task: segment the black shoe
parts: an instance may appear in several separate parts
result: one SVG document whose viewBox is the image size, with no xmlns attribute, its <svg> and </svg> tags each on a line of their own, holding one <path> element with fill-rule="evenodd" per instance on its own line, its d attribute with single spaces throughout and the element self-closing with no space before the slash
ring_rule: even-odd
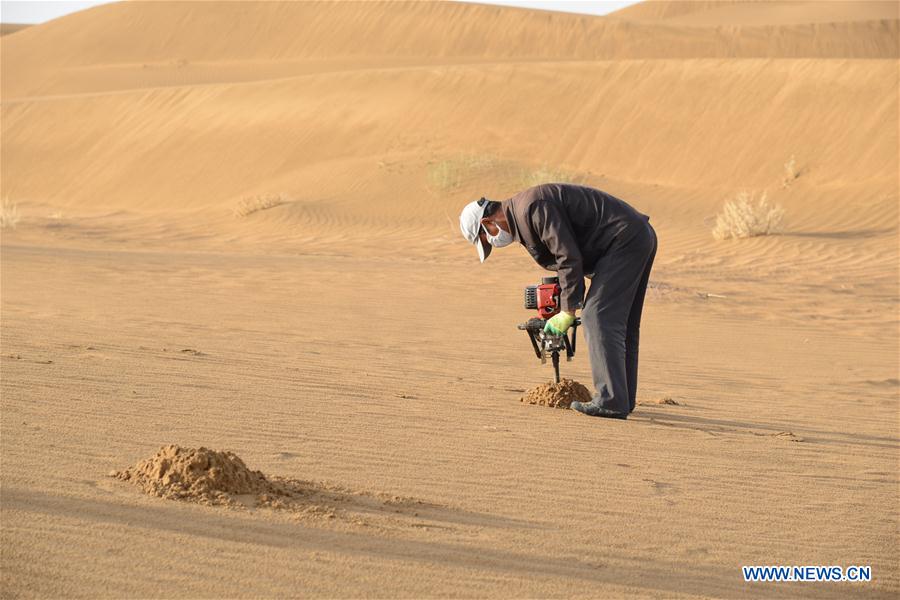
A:
<svg viewBox="0 0 900 600">
<path fill-rule="evenodd" d="M 570 404 L 570 408 L 589 416 L 621 419 L 624 420 L 628 418 L 628 413 L 620 412 L 605 408 L 598 405 L 593 402 L 585 403 L 574 401 Z"/>
</svg>

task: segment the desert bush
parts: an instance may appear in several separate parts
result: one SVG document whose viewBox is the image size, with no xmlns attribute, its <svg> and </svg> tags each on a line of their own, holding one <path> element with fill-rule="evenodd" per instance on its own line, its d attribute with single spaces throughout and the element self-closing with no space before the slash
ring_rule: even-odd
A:
<svg viewBox="0 0 900 600">
<path fill-rule="evenodd" d="M 241 199 L 233 210 L 236 217 L 245 217 L 256 212 L 275 207 L 290 201 L 285 193 L 279 194 L 268 194 L 249 196 Z"/>
<path fill-rule="evenodd" d="M 506 161 L 491 155 L 472 154 L 459 156 L 431 163 L 428 168 L 428 181 L 431 189 L 441 192 L 450 192 L 458 189 L 470 181 L 489 179 L 516 189 L 529 187 L 543 183 L 579 183 L 584 180 L 583 176 L 560 169 L 544 165 L 537 168 L 511 161 Z"/>
<path fill-rule="evenodd" d="M 801 172 L 796 165 L 795 155 L 792 155 L 789 161 L 784 164 L 785 175 L 783 181 L 782 180 L 783 187 L 788 187 L 794 180 L 798 178 Z"/>
<path fill-rule="evenodd" d="M 2 205 L 0 205 L 0 228 L 4 228 L 8 227 L 15 228 L 21 219 L 18 211 L 18 207 L 16 203 L 10 202 L 8 198 L 3 200 Z"/>
<path fill-rule="evenodd" d="M 428 170 L 428 177 L 429 185 L 434 189 L 445 192 L 457 189 L 466 181 L 475 178 L 484 176 L 489 173 L 503 170 L 501 161 L 494 156 L 488 155 L 469 154 L 443 160 L 430 164 Z"/>
<path fill-rule="evenodd" d="M 460 174 L 451 160 L 443 160 L 429 166 L 428 171 L 428 178 L 429 186 L 437 190 L 444 191 L 449 191 L 458 187 L 462 180 Z"/>
<path fill-rule="evenodd" d="M 742 238 L 773 234 L 781 232 L 784 210 L 779 206 L 773 206 L 768 203 L 766 191 L 762 193 L 758 200 L 754 200 L 754 195 L 747 191 L 741 191 L 734 200 L 727 202 L 720 213 L 716 217 L 716 222 L 711 234 L 718 240 L 731 238 Z"/>
<path fill-rule="evenodd" d="M 521 187 L 529 187 L 545 183 L 565 183 L 578 184 L 583 183 L 584 179 L 582 175 L 544 165 L 534 170 L 523 169 L 520 177 Z"/>
</svg>

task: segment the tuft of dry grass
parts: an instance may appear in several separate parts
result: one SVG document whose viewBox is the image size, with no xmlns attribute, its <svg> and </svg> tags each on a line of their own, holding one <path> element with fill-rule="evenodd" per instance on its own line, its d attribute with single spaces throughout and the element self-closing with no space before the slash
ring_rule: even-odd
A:
<svg viewBox="0 0 900 600">
<path fill-rule="evenodd" d="M 521 181 L 524 187 L 528 187 L 548 183 L 557 183 L 580 184 L 584 183 L 584 177 L 579 174 L 570 172 L 560 169 L 544 165 L 534 170 L 523 170 L 521 174 Z"/>
<path fill-rule="evenodd" d="M 272 208 L 283 204 L 289 201 L 288 196 L 283 192 L 278 194 L 268 194 L 249 196 L 241 199 L 238 203 L 233 212 L 235 217 L 245 217 L 256 212 Z"/>
<path fill-rule="evenodd" d="M 16 203 L 10 202 L 8 198 L 5 198 L 0 206 L 0 228 L 4 228 L 8 227 L 15 228 L 21 219 L 18 211 L 18 207 Z"/>
<path fill-rule="evenodd" d="M 782 186 L 786 188 L 796 179 L 800 176 L 801 170 L 797 168 L 795 157 L 793 154 L 789 161 L 784 164 L 785 175 L 782 181 Z"/>
<path fill-rule="evenodd" d="M 443 160 L 430 164 L 427 173 L 429 185 L 432 189 L 442 192 L 447 192 L 457 190 L 468 180 L 488 175 L 502 169 L 502 162 L 494 156 L 477 154 L 466 154 Z"/>
<path fill-rule="evenodd" d="M 720 213 L 716 217 L 716 222 L 712 232 L 715 239 L 720 240 L 731 238 L 745 238 L 779 233 L 782 229 L 782 222 L 784 214 L 783 207 L 768 204 L 766 191 L 762 193 L 758 200 L 754 200 L 754 195 L 747 191 L 741 191 L 734 200 L 727 202 Z"/>
<path fill-rule="evenodd" d="M 471 182 L 476 181 L 492 180 L 502 185 L 517 189 L 525 188 L 544 183 L 583 183 L 586 179 L 584 175 L 545 165 L 536 168 L 487 154 L 465 154 L 430 163 L 427 172 L 429 187 L 436 192 L 451 192 L 459 190 Z"/>
</svg>

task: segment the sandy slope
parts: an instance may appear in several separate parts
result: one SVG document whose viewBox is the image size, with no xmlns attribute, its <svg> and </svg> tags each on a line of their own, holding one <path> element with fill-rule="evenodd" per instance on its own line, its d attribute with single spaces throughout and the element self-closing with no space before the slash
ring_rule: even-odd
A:
<svg viewBox="0 0 900 600">
<path fill-rule="evenodd" d="M 2 195 L 17 204 L 23 220 L 2 232 L 2 582 L 4 596 L 771 596 L 889 596 L 898 592 L 898 145 L 898 17 L 895 3 L 642 3 L 605 18 L 452 3 L 125 3 L 106 5 L 23 30 L 1 40 Z M 519 330 L 521 289 L 542 274 L 520 250 L 500 251 L 480 269 L 454 225 L 459 206 L 480 194 L 502 199 L 541 174 L 571 174 L 626 199 L 651 216 L 662 240 L 646 308 L 639 411 L 625 424 L 518 404 L 519 391 L 548 379 Z M 170 443 L 232 450 L 264 473 L 337 483 L 370 500 L 340 504 L 337 519 L 228 511 L 151 499 L 105 476 Z M 714 243 L 710 222 L 723 201 L 743 189 L 764 191 L 787 210 L 784 236 Z M 875 580 L 867 585 L 746 585 L 740 564 L 872 564 Z M 233 216 L 242 199 L 279 195 L 283 204 L 242 217 Z M 563 371 L 588 383 L 587 358 L 581 353 Z M 377 500 L 387 494 L 422 500 L 415 511 Z M 785 182 L 785 164 L 793 158 L 798 177 Z"/>
<path fill-rule="evenodd" d="M 900 8 L 896 2 L 881 0 L 831 0 L 827 2 L 812 0 L 682 0 L 677 2 L 649 0 L 621 9 L 609 15 L 608 19 L 698 26 L 719 25 L 741 26 L 774 25 L 780 26 L 819 23 L 829 23 L 897 19 Z"/>
<path fill-rule="evenodd" d="M 30 26 L 29 24 L 2 23 L 0 26 L 0 36 L 4 36 L 24 29 Z"/>
</svg>

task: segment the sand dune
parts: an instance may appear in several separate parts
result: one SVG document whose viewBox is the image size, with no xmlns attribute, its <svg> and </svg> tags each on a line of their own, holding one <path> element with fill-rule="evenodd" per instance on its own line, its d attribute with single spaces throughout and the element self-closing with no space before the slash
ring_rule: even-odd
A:
<svg viewBox="0 0 900 600">
<path fill-rule="evenodd" d="M 460 151 L 495 154 L 537 166 L 546 162 L 589 173 L 686 187 L 723 185 L 766 186 L 778 182 L 792 155 L 805 170 L 803 184 L 827 186 L 869 180 L 886 194 L 894 190 L 897 133 L 889 128 L 873 139 L 872 135 L 897 115 L 896 70 L 892 61 L 746 60 L 697 60 L 672 62 L 606 61 L 583 64 L 548 63 L 357 68 L 262 80 L 188 85 L 170 80 L 152 87 L 4 101 L 3 136 L 12 151 L 3 164 L 3 177 L 12 177 L 17 194 L 44 198 L 63 204 L 107 204 L 112 197 L 131 207 L 220 205 L 266 186 L 297 187 L 308 175 L 304 170 L 336 158 L 364 160 L 378 178 L 377 163 L 398 153 L 408 174 L 425 175 L 428 161 L 451 159 Z M 44 174 L 59 162 L 55 154 L 28 144 L 42 133 L 39 128 L 50 130 L 70 156 L 61 167 L 72 186 L 63 190 Z M 218 167 L 224 157 L 229 167 L 222 177 L 195 177 Z M 222 150 L 221 155 L 199 151 L 211 143 Z M 650 107 L 641 101 L 649 96 L 661 100 Z M 473 91 L 462 98 L 454 94 L 460 87 Z M 115 158 L 119 168 L 111 171 L 105 167 Z M 236 126 L 221 126 L 235 114 Z M 354 167 L 355 179 L 368 176 Z M 404 174 L 404 188 L 415 182 Z M 695 89 L 707 91 L 698 100 Z"/>
<path fill-rule="evenodd" d="M 0 26 L 0 36 L 4 36 L 24 29 L 30 26 L 28 24 L 2 23 Z"/>
<path fill-rule="evenodd" d="M 885 20 L 897 20 L 900 9 L 896 2 L 877 0 L 835 0 L 824 2 L 813 0 L 802 1 L 790 0 L 682 0 L 677 2 L 650 0 L 635 4 L 611 13 L 607 18 L 641 22 L 660 22 L 676 25 L 707 26 L 750 26 L 767 25 L 782 26 L 787 25 Z"/>
<path fill-rule="evenodd" d="M 0 46 L 0 195 L 22 218 L 2 231 L 2 547 L 3 597 L 486 596 L 692 597 L 895 597 L 898 591 L 898 394 L 900 255 L 898 168 L 900 15 L 894 2 L 644 2 L 603 17 L 449 2 L 121 2 L 96 7 L 3 36 Z M 481 267 L 455 225 L 460 206 L 481 195 L 501 199 L 532 183 L 568 178 L 609 190 L 649 214 L 661 240 L 645 308 L 639 409 L 627 423 L 610 424 L 518 401 L 525 389 L 549 380 L 516 324 L 526 319 L 520 289 L 544 274 L 518 249 L 497 252 Z M 171 444 L 233 451 L 254 468 L 335 492 L 305 512 L 220 509 L 152 498 L 108 476 Z M 717 210 L 742 190 L 763 193 L 786 210 L 782 235 L 716 242 L 710 233 Z M 742 564 L 871 564 L 875 578 L 870 584 L 744 584 Z M 588 384 L 588 360 L 582 349 L 562 374 Z"/>
<path fill-rule="evenodd" d="M 843 18 L 835 22 L 821 21 L 821 2 L 791 9 L 797 24 L 763 23 L 743 25 L 728 24 L 728 30 L 702 29 L 681 30 L 664 20 L 653 23 L 472 4 L 417 2 L 265 2 L 256 7 L 241 2 L 161 3 L 119 2 L 100 6 L 55 20 L 4 41 L 4 93 L 15 96 L 53 92 L 54 71 L 103 65 L 140 69 L 157 65 L 237 61 L 331 60 L 340 58 L 395 59 L 455 58 L 470 61 L 577 60 L 660 58 L 806 57 L 863 58 L 897 56 L 898 15 L 894 3 L 866 4 L 865 20 Z M 147 31 L 166 31 L 168 35 L 150 36 Z M 828 8 L 827 14 L 838 17 L 842 11 Z"/>
</svg>

